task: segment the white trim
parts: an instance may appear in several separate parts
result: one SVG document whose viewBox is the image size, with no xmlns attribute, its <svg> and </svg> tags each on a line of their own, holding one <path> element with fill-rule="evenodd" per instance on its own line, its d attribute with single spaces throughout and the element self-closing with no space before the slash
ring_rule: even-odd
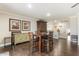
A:
<svg viewBox="0 0 79 59">
<path fill-rule="evenodd" d="M 4 44 L 0 44 L 0 47 L 4 47 Z M 6 46 L 9 45 L 11 45 L 11 43 L 7 43 Z"/>
</svg>

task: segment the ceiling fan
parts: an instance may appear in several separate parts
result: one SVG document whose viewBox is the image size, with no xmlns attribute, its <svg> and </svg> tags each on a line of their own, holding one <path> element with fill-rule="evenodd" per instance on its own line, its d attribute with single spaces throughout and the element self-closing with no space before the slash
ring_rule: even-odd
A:
<svg viewBox="0 0 79 59">
<path fill-rule="evenodd" d="M 78 6 L 79 3 L 77 3 L 72 6 L 70 7 L 73 8 L 75 7 Z"/>
</svg>

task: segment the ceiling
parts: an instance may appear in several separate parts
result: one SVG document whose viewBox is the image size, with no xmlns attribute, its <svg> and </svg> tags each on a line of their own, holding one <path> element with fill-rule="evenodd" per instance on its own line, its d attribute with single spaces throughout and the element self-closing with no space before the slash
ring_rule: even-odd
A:
<svg viewBox="0 0 79 59">
<path fill-rule="evenodd" d="M 0 3 L 0 9 L 7 11 L 12 12 L 26 16 L 37 18 L 45 19 L 50 20 L 61 18 L 71 16 L 77 13 L 79 13 L 79 5 L 75 6 L 77 7 L 72 8 L 70 7 L 74 5 L 74 3 L 31 3 L 32 7 L 33 8 L 28 8 L 28 3 Z M 48 13 L 52 14 L 48 17 L 45 15 Z"/>
</svg>

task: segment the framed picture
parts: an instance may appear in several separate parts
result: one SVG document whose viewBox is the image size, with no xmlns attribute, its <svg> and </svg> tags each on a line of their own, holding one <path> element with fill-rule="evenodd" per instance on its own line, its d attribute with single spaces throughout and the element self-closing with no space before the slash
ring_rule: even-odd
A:
<svg viewBox="0 0 79 59">
<path fill-rule="evenodd" d="M 16 19 L 9 19 L 9 30 L 13 32 L 20 31 L 21 31 L 21 21 Z"/>
<path fill-rule="evenodd" d="M 30 29 L 30 21 L 22 21 L 22 30 L 25 31 L 29 31 Z"/>
</svg>

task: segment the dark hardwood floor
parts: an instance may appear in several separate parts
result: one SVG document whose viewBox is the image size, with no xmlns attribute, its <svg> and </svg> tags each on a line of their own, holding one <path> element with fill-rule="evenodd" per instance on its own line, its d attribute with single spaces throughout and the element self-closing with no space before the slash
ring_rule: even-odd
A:
<svg viewBox="0 0 79 59">
<path fill-rule="evenodd" d="M 27 43 L 20 44 L 15 46 L 15 48 L 5 47 L 7 48 L 0 48 L 0 54 L 5 52 L 9 52 L 9 55 L 12 56 L 78 56 L 79 54 L 79 49 L 77 44 L 76 43 L 72 43 L 66 39 L 61 39 L 57 40 L 55 38 L 53 44 L 54 42 L 53 47 L 53 48 L 52 52 L 39 54 L 38 52 L 31 54 L 30 51 L 31 53 L 30 49 L 30 45 L 29 47 L 30 43 L 29 42 Z"/>
</svg>

